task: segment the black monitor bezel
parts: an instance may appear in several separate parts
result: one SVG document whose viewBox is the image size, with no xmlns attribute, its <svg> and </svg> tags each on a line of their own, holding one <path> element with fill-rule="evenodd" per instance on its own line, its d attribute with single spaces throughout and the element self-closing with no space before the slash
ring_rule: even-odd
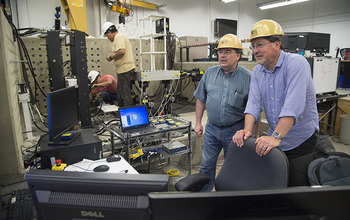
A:
<svg viewBox="0 0 350 220">
<path fill-rule="evenodd" d="M 60 136 L 66 132 L 74 126 L 79 123 L 79 109 L 78 92 L 78 88 L 74 86 L 64 88 L 53 91 L 47 94 L 47 115 L 48 121 L 49 137 L 49 141 L 52 142 L 57 141 L 60 137 Z M 57 111 L 57 106 L 55 106 L 58 98 L 65 98 L 66 100 L 58 105 L 60 105 L 60 109 L 64 109 L 66 111 L 63 113 L 67 113 L 72 120 L 68 120 L 70 121 L 59 128 L 58 129 L 56 122 L 64 119 L 54 111 Z M 69 102 L 71 109 L 66 109 L 68 101 Z"/>
<path fill-rule="evenodd" d="M 129 219 L 139 219 L 145 217 L 149 217 L 148 200 L 147 194 L 150 192 L 161 191 L 169 191 L 169 176 L 158 174 L 130 174 L 108 173 L 81 172 L 55 171 L 39 169 L 35 169 L 26 174 L 25 179 L 31 192 L 36 210 L 40 219 L 67 219 L 82 218 L 85 216 L 79 216 L 80 213 L 87 212 L 93 215 L 103 215 L 107 219 L 112 219 L 119 215 L 120 216 L 131 215 Z M 84 198 L 84 196 L 96 196 L 102 199 L 111 198 L 119 198 L 123 200 L 137 200 L 137 206 L 112 208 L 107 206 L 103 207 L 92 204 L 83 205 L 79 203 L 76 205 L 66 205 L 65 201 L 63 204 L 49 203 L 51 194 L 54 196 L 58 194 L 74 196 Z"/>
<path fill-rule="evenodd" d="M 153 220 L 163 219 L 170 210 L 180 210 L 183 212 L 174 212 L 167 220 L 176 219 L 277 219 L 346 219 L 350 219 L 350 210 L 347 203 L 350 199 L 350 186 L 327 186 L 325 187 L 291 187 L 282 189 L 243 191 L 231 191 L 209 192 L 190 193 L 186 192 L 154 193 L 149 193 L 150 205 Z"/>
</svg>

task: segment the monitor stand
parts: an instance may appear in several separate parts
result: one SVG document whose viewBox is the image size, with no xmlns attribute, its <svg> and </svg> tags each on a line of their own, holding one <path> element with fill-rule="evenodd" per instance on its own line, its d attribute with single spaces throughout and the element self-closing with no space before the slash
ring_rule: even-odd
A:
<svg viewBox="0 0 350 220">
<path fill-rule="evenodd" d="M 72 137 L 66 138 L 68 137 L 63 138 L 65 134 L 63 134 L 59 137 L 53 140 L 54 141 L 50 141 L 49 140 L 48 145 L 56 145 L 54 146 L 61 145 L 67 145 L 71 144 L 74 140 L 80 136 L 82 134 L 79 132 L 74 132 Z"/>
</svg>

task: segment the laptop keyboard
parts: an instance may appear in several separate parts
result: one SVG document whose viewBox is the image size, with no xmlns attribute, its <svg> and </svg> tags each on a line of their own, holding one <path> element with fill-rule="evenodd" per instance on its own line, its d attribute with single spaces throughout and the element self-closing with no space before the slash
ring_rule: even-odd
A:
<svg viewBox="0 0 350 220">
<path fill-rule="evenodd" d="M 7 215 L 7 219 L 16 220 L 32 220 L 37 219 L 33 201 L 30 193 L 29 189 L 18 189 L 11 192 L 10 205 L 8 209 Z"/>
</svg>

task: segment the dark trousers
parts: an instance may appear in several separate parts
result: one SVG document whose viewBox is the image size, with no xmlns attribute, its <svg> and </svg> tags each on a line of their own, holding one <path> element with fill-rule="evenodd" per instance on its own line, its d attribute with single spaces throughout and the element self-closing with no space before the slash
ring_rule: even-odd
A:
<svg viewBox="0 0 350 220">
<path fill-rule="evenodd" d="M 315 132 L 313 135 L 296 148 L 288 151 L 284 151 L 289 161 L 290 164 L 292 160 L 296 159 L 296 158 L 307 154 L 312 153 L 315 151 L 315 147 L 317 139 Z"/>
<path fill-rule="evenodd" d="M 118 102 L 118 96 L 117 94 L 113 94 L 107 91 L 102 91 L 102 97 L 104 102 L 108 104 L 112 105 L 114 104 L 114 100 L 117 100 Z"/>
<path fill-rule="evenodd" d="M 135 68 L 125 73 L 117 74 L 117 81 L 118 101 L 118 105 L 119 107 L 130 106 L 132 105 L 131 90 L 131 77 L 133 76 Z"/>
</svg>

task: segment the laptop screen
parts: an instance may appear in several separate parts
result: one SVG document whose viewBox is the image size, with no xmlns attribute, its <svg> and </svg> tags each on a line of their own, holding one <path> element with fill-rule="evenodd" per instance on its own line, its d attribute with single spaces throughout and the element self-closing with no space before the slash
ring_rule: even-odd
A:
<svg viewBox="0 0 350 220">
<path fill-rule="evenodd" d="M 121 123 L 121 127 L 122 131 L 131 129 L 136 127 L 140 127 L 149 125 L 149 120 L 147 110 L 147 108 L 144 104 L 140 106 L 123 107 L 119 108 L 119 110 Z"/>
</svg>

